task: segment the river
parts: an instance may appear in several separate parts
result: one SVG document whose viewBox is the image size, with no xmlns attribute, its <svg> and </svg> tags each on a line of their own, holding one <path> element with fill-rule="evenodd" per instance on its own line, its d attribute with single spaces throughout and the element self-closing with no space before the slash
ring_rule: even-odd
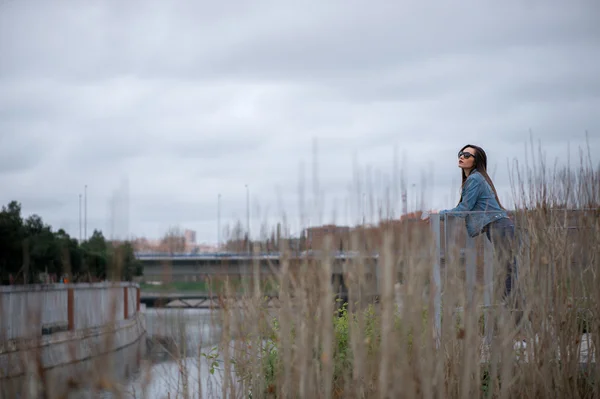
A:
<svg viewBox="0 0 600 399">
<path fill-rule="evenodd" d="M 123 386 L 127 398 L 167 398 L 171 399 L 188 397 L 193 398 L 222 398 L 222 380 L 220 364 L 211 372 L 211 367 L 218 358 L 212 358 L 221 339 L 221 324 L 218 311 L 211 311 L 207 309 L 179 309 L 147 308 L 142 310 L 145 317 L 148 343 L 140 367 Z M 106 395 L 107 398 L 115 395 Z"/>
<path fill-rule="evenodd" d="M 51 397 L 64 397 L 62 391 L 70 391 L 69 398 L 86 399 L 96 398 L 107 399 L 137 399 L 222 398 L 223 364 L 216 347 L 221 345 L 222 325 L 220 318 L 220 311 L 211 311 L 207 309 L 181 309 L 147 308 L 142 307 L 141 311 L 145 318 L 146 334 L 133 344 L 114 352 L 80 362 L 48 369 L 45 374 L 46 380 L 45 386 Z M 0 389 L 0 399 L 7 397 L 18 399 L 28 397 L 38 397 L 41 388 L 36 378 L 23 377 L 0 383 L 4 389 Z M 230 354 L 235 341 L 229 341 Z M 231 375 L 235 387 L 236 377 Z"/>
</svg>

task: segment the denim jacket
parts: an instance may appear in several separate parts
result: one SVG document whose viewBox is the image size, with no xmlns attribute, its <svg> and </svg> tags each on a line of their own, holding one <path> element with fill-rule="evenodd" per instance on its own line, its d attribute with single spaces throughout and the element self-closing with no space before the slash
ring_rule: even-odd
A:
<svg viewBox="0 0 600 399">
<path fill-rule="evenodd" d="M 488 224 L 500 219 L 508 218 L 506 211 L 502 209 L 496 199 L 493 191 L 491 187 L 482 175 L 475 169 L 467 178 L 462 189 L 462 200 L 458 206 L 452 209 L 440 211 L 440 216 L 444 217 L 448 215 L 464 218 L 466 218 L 466 225 L 468 234 L 472 237 L 479 235 Z"/>
</svg>

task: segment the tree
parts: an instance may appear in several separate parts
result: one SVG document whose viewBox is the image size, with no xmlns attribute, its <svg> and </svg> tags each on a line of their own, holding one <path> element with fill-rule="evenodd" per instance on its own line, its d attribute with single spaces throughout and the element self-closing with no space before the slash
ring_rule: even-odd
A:
<svg viewBox="0 0 600 399">
<path fill-rule="evenodd" d="M 307 247 L 307 243 L 306 230 L 302 230 L 302 232 L 299 239 L 299 249 L 300 251 L 304 251 L 308 249 Z"/>
<path fill-rule="evenodd" d="M 277 244 L 278 241 L 276 239 L 275 232 L 273 231 L 270 238 L 269 243 L 267 250 L 268 252 L 275 251 L 275 252 L 279 250 Z"/>
<path fill-rule="evenodd" d="M 25 220 L 24 226 L 25 244 L 24 253 L 28 262 L 24 262 L 28 267 L 27 272 L 42 272 L 59 275 L 63 274 L 63 266 L 58 239 L 52 231 L 50 226 L 44 224 L 41 217 L 34 214 Z M 27 273 L 29 277 L 34 275 Z M 32 279 L 28 278 L 29 282 Z"/>
<path fill-rule="evenodd" d="M 113 264 L 118 266 L 119 276 L 118 274 L 119 280 L 131 281 L 133 277 L 142 275 L 143 269 L 141 262 L 136 259 L 133 245 L 128 241 L 123 243 L 119 243 L 114 246 L 113 255 Z"/>
<path fill-rule="evenodd" d="M 281 223 L 277 223 L 277 229 L 275 247 L 279 250 L 280 245 L 282 236 L 281 235 Z"/>
<path fill-rule="evenodd" d="M 246 234 L 246 229 L 242 225 L 240 221 L 237 221 L 228 235 L 229 236 L 226 242 L 225 247 L 226 250 L 239 252 L 240 251 L 245 251 L 247 247 Z"/>
<path fill-rule="evenodd" d="M 68 275 L 74 282 L 76 278 L 82 274 L 83 270 L 83 249 L 81 248 L 77 239 L 72 238 L 61 229 L 56 234 L 57 245 L 58 245 L 62 267 L 62 273 Z"/>
<path fill-rule="evenodd" d="M 24 236 L 23 227 L 23 221 L 21 215 L 21 204 L 15 201 L 11 201 L 7 206 L 3 206 L 0 212 L 0 279 L 3 283 L 8 281 L 10 276 L 16 278 L 22 272 L 23 260 L 23 240 Z"/>
<path fill-rule="evenodd" d="M 186 245 L 185 237 L 183 233 L 180 228 L 176 227 L 171 227 L 165 235 L 161 241 L 161 246 L 163 250 L 171 254 L 185 252 L 185 243 Z"/>
<path fill-rule="evenodd" d="M 0 211 L 0 284 L 23 284 L 43 282 L 50 277 L 60 278 L 66 273 L 71 281 L 91 281 L 95 279 L 106 279 L 109 274 L 111 279 L 130 280 L 135 276 L 143 274 L 141 263 L 136 259 L 133 247 L 130 242 L 111 243 L 106 241 L 101 231 L 95 230 L 88 241 L 80 243 L 61 229 L 54 233 L 50 225 L 45 224 L 40 216 L 33 214 L 23 221 L 20 202 L 12 201 Z"/>
<path fill-rule="evenodd" d="M 84 264 L 83 273 L 88 275 L 88 279 L 92 279 L 94 277 L 103 280 L 107 278 L 107 267 L 109 262 L 107 250 L 107 243 L 101 231 L 94 230 L 90 239 L 82 244 Z"/>
</svg>

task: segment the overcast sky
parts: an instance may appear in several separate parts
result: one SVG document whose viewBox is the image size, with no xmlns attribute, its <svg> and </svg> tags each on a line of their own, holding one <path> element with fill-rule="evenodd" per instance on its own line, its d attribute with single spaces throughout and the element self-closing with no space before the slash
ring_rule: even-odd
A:
<svg viewBox="0 0 600 399">
<path fill-rule="evenodd" d="M 394 179 L 394 148 L 401 168 L 403 154 L 411 209 L 416 191 L 423 191 L 423 173 L 427 179 L 426 208 L 451 208 L 458 199 L 460 173 L 456 165 L 456 152 L 466 142 L 481 145 L 488 153 L 490 169 L 503 202 L 512 203 L 507 162 L 522 158 L 531 130 L 534 140 L 540 140 L 549 160 L 566 161 L 568 144 L 574 159 L 588 132 L 592 153 L 600 154 L 600 4 L 597 0 L 553 1 L 526 0 L 498 2 L 475 0 L 425 2 L 421 1 L 182 1 L 82 1 L 0 0 L 0 199 L 3 205 L 14 199 L 21 202 L 25 216 L 36 212 L 52 225 L 79 237 L 79 196 L 88 184 L 88 236 L 95 227 L 107 234 L 159 237 L 172 225 L 197 230 L 199 242 L 217 242 L 217 197 L 221 193 L 222 226 L 237 219 L 246 220 L 246 187 L 250 192 L 252 232 L 268 214 L 273 222 L 285 211 L 293 232 L 298 231 L 302 169 L 304 177 L 305 206 L 310 209 L 314 201 L 313 155 L 316 151 L 321 221 L 353 222 L 362 215 L 362 191 L 384 199 L 386 182 Z M 109 206 L 111 196 L 119 198 L 114 225 Z M 400 211 L 400 199 L 392 188 L 389 198 Z M 319 222 L 319 213 L 308 211 L 311 225 Z M 372 176 L 370 189 L 366 182 L 369 169 Z"/>
</svg>

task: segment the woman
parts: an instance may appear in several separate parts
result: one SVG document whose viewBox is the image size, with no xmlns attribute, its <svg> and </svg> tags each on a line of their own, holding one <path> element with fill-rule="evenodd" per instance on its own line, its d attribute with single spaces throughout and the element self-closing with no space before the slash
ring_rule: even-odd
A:
<svg viewBox="0 0 600 399">
<path fill-rule="evenodd" d="M 505 209 L 501 205 L 494 185 L 487 172 L 487 156 L 484 150 L 477 146 L 468 144 L 458 152 L 458 165 L 462 172 L 462 187 L 461 196 L 458 204 L 455 208 L 438 212 L 442 216 L 448 215 L 466 218 L 467 233 L 472 237 L 484 233 L 494 246 L 496 252 L 500 259 L 506 259 L 507 274 L 505 282 L 504 298 L 506 302 L 512 292 L 517 269 L 515 257 L 511 255 L 515 233 L 515 228 Z"/>
</svg>

